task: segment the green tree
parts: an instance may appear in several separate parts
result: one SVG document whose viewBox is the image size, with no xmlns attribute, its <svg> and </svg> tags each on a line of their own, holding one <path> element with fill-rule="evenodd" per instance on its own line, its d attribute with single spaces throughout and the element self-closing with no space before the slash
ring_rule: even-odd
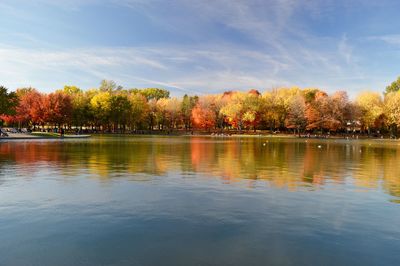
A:
<svg viewBox="0 0 400 266">
<path fill-rule="evenodd" d="M 148 101 L 153 99 L 158 100 L 164 98 L 169 98 L 170 93 L 169 92 L 168 90 L 157 88 L 144 88 L 146 89 L 135 90 L 134 88 L 134 91 L 136 91 L 140 93 L 144 96 L 145 96 Z"/>
<path fill-rule="evenodd" d="M 400 90 L 400 77 L 398 77 L 398 79 L 394 81 L 388 86 L 386 88 L 385 94 L 392 92 L 396 92 Z"/>
<path fill-rule="evenodd" d="M 74 126 L 78 126 L 82 129 L 83 126 L 87 125 L 91 124 L 90 123 L 93 119 L 92 117 L 93 113 L 91 112 L 90 99 L 85 93 L 81 92 L 72 95 L 72 107 L 73 105 L 72 114 L 72 123 Z"/>
<path fill-rule="evenodd" d="M 146 115 L 150 113 L 149 106 L 145 97 L 142 95 L 138 93 L 134 93 L 130 92 L 128 97 L 131 104 L 131 112 L 128 117 L 129 119 L 129 123 L 132 129 L 135 130 L 139 129 L 140 127 L 143 123 L 145 121 Z"/>
<path fill-rule="evenodd" d="M 82 91 L 79 87 L 75 86 L 71 86 L 65 85 L 62 91 L 67 94 L 70 95 L 79 94 L 77 93 L 82 93 Z"/>
<path fill-rule="evenodd" d="M 121 93 L 118 94 L 115 94 L 111 96 L 110 101 L 110 119 L 114 126 L 114 131 L 117 130 L 120 125 L 122 125 L 124 131 L 129 120 L 129 116 L 131 112 L 131 109 L 132 105 L 127 96 Z"/>
<path fill-rule="evenodd" d="M 6 87 L 2 86 L 0 86 L 0 115 L 11 115 L 15 114 L 15 107 L 16 107 L 18 103 L 18 99 L 16 93 L 14 92 L 8 92 L 8 90 Z"/>
<path fill-rule="evenodd" d="M 121 90 L 122 88 L 121 86 L 117 86 L 117 84 L 112 80 L 102 80 L 100 85 L 99 90 L 102 92 L 111 92 L 115 90 Z"/>
<path fill-rule="evenodd" d="M 157 121 L 158 108 L 157 101 L 156 99 L 152 99 L 148 101 L 148 105 L 149 109 L 147 114 L 147 118 L 149 129 L 150 130 L 152 131 L 154 128 L 154 126 Z"/>
<path fill-rule="evenodd" d="M 182 99 L 181 110 L 182 120 L 186 131 L 190 129 L 191 128 L 192 116 L 192 111 L 193 109 L 196 105 L 198 101 L 198 96 L 189 96 L 186 94 L 185 94 Z"/>
</svg>

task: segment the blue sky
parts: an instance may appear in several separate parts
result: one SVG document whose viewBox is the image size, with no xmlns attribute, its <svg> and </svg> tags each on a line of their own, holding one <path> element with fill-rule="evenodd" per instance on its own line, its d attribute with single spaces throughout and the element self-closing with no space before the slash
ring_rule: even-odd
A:
<svg viewBox="0 0 400 266">
<path fill-rule="evenodd" d="M 173 95 L 210 93 L 255 88 L 261 91 L 283 86 L 318 87 L 327 91 L 346 90 L 352 96 L 363 90 L 381 91 L 400 74 L 400 30 L 400 1 L 328 0 L 212 0 L 30 0 L 0 0 L 0 84 L 13 90 L 19 87 L 32 86 L 42 91 L 51 91 L 67 85 L 78 85 L 83 89 L 97 87 L 102 79 L 110 79 L 127 88 L 138 87 L 163 87 L 171 90 Z"/>
</svg>

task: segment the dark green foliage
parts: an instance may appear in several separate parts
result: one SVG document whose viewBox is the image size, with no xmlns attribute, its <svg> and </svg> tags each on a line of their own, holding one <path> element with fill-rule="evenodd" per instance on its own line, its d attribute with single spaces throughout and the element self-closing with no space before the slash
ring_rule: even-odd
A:
<svg viewBox="0 0 400 266">
<path fill-rule="evenodd" d="M 18 99 L 16 93 L 14 92 L 8 92 L 8 89 L 3 86 L 0 86 L 0 115 L 11 115 L 15 114 L 15 107 L 16 107 L 18 103 Z"/>
<path fill-rule="evenodd" d="M 388 86 L 386 88 L 385 94 L 392 92 L 396 92 L 400 90 L 400 77 L 395 81 L 394 81 Z"/>
</svg>

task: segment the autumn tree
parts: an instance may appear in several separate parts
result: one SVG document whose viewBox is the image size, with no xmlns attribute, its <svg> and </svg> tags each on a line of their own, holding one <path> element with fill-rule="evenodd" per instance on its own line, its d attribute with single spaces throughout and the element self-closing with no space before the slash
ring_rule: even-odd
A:
<svg viewBox="0 0 400 266">
<path fill-rule="evenodd" d="M 291 88 L 284 88 L 274 89 L 270 91 L 266 91 L 263 95 L 263 117 L 267 122 L 271 130 L 273 130 L 277 128 L 284 127 L 285 122 L 289 111 L 290 104 L 293 98 L 299 93 L 300 89 L 296 87 Z"/>
<path fill-rule="evenodd" d="M 181 115 L 182 103 L 178 98 L 174 97 L 173 98 L 169 98 L 167 101 L 166 107 L 169 124 L 169 128 L 172 129 L 178 128 L 178 124 L 179 125 L 181 121 L 180 122 Z"/>
<path fill-rule="evenodd" d="M 70 96 L 72 104 L 72 111 L 71 124 L 81 128 L 85 125 L 89 125 L 92 120 L 92 114 L 90 106 L 90 99 L 89 94 L 82 91 L 79 87 L 73 86 L 64 86 L 62 92 Z"/>
<path fill-rule="evenodd" d="M 130 102 L 131 106 L 131 111 L 128 117 L 131 128 L 135 130 L 139 129 L 140 125 L 144 123 L 146 116 L 149 112 L 149 106 L 146 99 L 142 94 L 136 93 L 129 93 L 128 98 Z"/>
<path fill-rule="evenodd" d="M 23 96 L 20 100 L 19 105 L 17 109 L 17 117 L 23 117 L 26 121 L 30 120 L 34 128 L 38 125 L 44 126 L 47 121 L 47 114 L 46 95 L 35 90 L 33 90 Z"/>
<path fill-rule="evenodd" d="M 210 107 L 215 104 L 215 97 L 210 95 L 205 96 L 199 97 L 199 99 L 196 105 L 192 110 L 192 113 L 193 125 L 197 128 L 203 129 L 208 131 L 216 126 L 216 114 L 215 110 L 214 110 Z"/>
<path fill-rule="evenodd" d="M 334 93 L 329 97 L 329 104 L 327 120 L 327 129 L 332 131 L 336 131 L 345 128 L 347 123 L 351 118 L 351 108 L 349 99 L 347 93 L 344 91 L 338 91 Z"/>
<path fill-rule="evenodd" d="M 143 128 L 165 130 L 185 128 L 186 131 L 193 127 L 205 130 L 231 128 L 238 130 L 264 128 L 268 126 L 271 130 L 282 129 L 293 129 L 298 133 L 304 130 L 313 130 L 329 132 L 339 132 L 351 128 L 355 129 L 361 122 L 362 129 L 370 132 L 387 125 L 393 134 L 397 132 L 400 114 L 398 107 L 400 103 L 399 89 L 400 79 L 388 86 L 383 101 L 381 95 L 372 92 L 362 93 L 351 103 L 345 91 L 341 91 L 330 94 L 315 88 L 300 89 L 296 87 L 275 89 L 267 91 L 261 95 L 257 90 L 242 92 L 227 91 L 221 94 L 202 95 L 201 97 L 185 95 L 181 98 L 171 97 L 168 90 L 157 88 L 134 89 L 126 90 L 111 80 L 103 80 L 99 88 L 84 91 L 75 86 L 66 86 L 62 89 L 50 94 L 41 93 L 32 88 L 21 88 L 9 93 L 5 87 L 0 87 L 0 114 L 3 121 L 26 126 L 65 125 L 79 127 L 91 126 L 103 129 L 119 129 L 129 127 L 135 131 Z"/>
<path fill-rule="evenodd" d="M 244 121 L 243 120 L 245 112 L 244 102 L 244 98 L 246 97 L 245 93 L 241 92 L 233 92 L 229 97 L 227 104 L 226 104 L 221 108 L 220 113 L 226 117 L 226 121 L 232 126 L 240 131 L 241 131 L 244 125 Z"/>
<path fill-rule="evenodd" d="M 253 89 L 248 92 L 245 96 L 243 101 L 245 112 L 243 116 L 243 119 L 245 126 L 249 127 L 253 127 L 254 131 L 255 131 L 260 122 L 263 103 L 263 100 L 260 93 L 256 90 Z"/>
<path fill-rule="evenodd" d="M 36 109 L 43 109 L 43 102 L 41 98 L 43 97 L 36 89 L 32 88 L 21 88 L 17 89 L 16 93 L 18 96 L 18 104 L 16 108 L 16 112 L 15 116 L 16 120 L 22 125 L 28 125 L 26 126 L 35 125 L 34 120 L 35 112 L 45 114 L 41 112 Z M 36 120 L 38 120 L 37 118 L 36 116 Z"/>
<path fill-rule="evenodd" d="M 306 112 L 306 104 L 304 96 L 302 94 L 298 93 L 295 97 L 292 98 L 290 103 L 289 106 L 289 111 L 285 121 L 285 124 L 287 128 L 291 128 L 298 132 L 299 136 L 300 136 L 301 131 L 304 130 L 307 123 Z"/>
<path fill-rule="evenodd" d="M 29 87 L 25 88 L 18 88 L 15 93 L 17 97 L 16 102 L 15 111 L 13 115 L 7 115 L 5 118 L 3 115 L 3 119 L 7 124 L 11 124 L 18 123 L 18 127 L 20 128 L 23 126 L 30 126 L 30 108 L 22 108 L 25 110 L 21 110 L 21 107 L 26 106 L 26 104 L 24 100 L 25 96 L 35 90 L 36 89 L 30 88 L 32 87 Z"/>
<path fill-rule="evenodd" d="M 153 131 L 155 123 L 157 122 L 158 110 L 157 100 L 156 99 L 152 99 L 148 101 L 148 105 L 149 109 L 147 115 L 147 119 L 149 130 Z"/>
<path fill-rule="evenodd" d="M 153 99 L 158 100 L 164 98 L 169 98 L 170 94 L 168 90 L 163 89 L 159 88 L 146 88 L 144 89 L 132 89 L 131 91 L 142 94 L 148 101 Z"/>
<path fill-rule="evenodd" d="M 329 103 L 328 96 L 325 92 L 319 91 L 318 91 L 314 94 L 314 98 L 309 100 L 306 106 L 306 112 L 307 124 L 306 129 L 309 130 L 313 130 L 317 129 L 321 130 L 324 128 L 325 116 L 324 118 L 325 113 L 329 107 Z"/>
<path fill-rule="evenodd" d="M 90 105 L 92 109 L 94 117 L 94 122 L 97 127 L 103 126 L 109 126 L 110 122 L 111 99 L 111 93 L 108 91 L 99 91 L 92 97 L 90 101 Z"/>
<path fill-rule="evenodd" d="M 166 98 L 162 98 L 156 101 L 156 120 L 158 125 L 158 129 L 160 130 L 164 130 L 166 125 L 168 124 L 167 110 L 168 99 Z"/>
<path fill-rule="evenodd" d="M 59 91 L 54 92 L 49 94 L 45 98 L 45 103 L 44 101 L 45 111 L 45 121 L 61 127 L 66 124 L 70 122 L 72 117 L 72 104 L 71 97 L 63 92 Z"/>
<path fill-rule="evenodd" d="M 306 104 L 308 104 L 314 101 L 317 93 L 321 91 L 317 88 L 304 88 L 301 92 L 304 98 Z"/>
<path fill-rule="evenodd" d="M 306 129 L 311 130 L 315 130 L 315 129 L 328 131 L 328 132 L 341 130 L 345 128 L 347 123 L 350 118 L 350 104 L 348 98 L 347 93 L 343 91 L 336 92 L 330 96 L 326 93 L 322 91 L 317 91 L 314 93 L 313 91 L 314 99 L 308 99 L 306 105 L 306 112 L 307 124 Z"/>
<path fill-rule="evenodd" d="M 383 101 L 381 95 L 375 92 L 363 92 L 358 95 L 355 101 L 359 109 L 360 113 L 360 118 L 363 128 L 367 130 L 369 135 L 371 132 L 371 128 L 374 128 L 377 120 L 383 113 Z"/>
<path fill-rule="evenodd" d="M 395 91 L 397 92 L 392 92 L 388 93 L 385 95 L 384 104 L 384 113 L 392 136 L 393 135 L 397 135 L 397 130 L 398 126 L 400 123 L 400 91 Z"/>
<path fill-rule="evenodd" d="M 261 108 L 261 99 L 260 94 L 254 90 L 249 92 L 233 92 L 226 96 L 225 97 L 225 103 L 222 107 L 220 112 L 225 118 L 228 123 L 240 131 L 245 127 L 253 126 L 254 131 L 259 121 Z"/>
<path fill-rule="evenodd" d="M 64 93 L 69 95 L 73 95 L 77 94 L 82 93 L 82 91 L 79 87 L 71 85 L 65 85 L 63 89 L 62 90 Z"/>
</svg>

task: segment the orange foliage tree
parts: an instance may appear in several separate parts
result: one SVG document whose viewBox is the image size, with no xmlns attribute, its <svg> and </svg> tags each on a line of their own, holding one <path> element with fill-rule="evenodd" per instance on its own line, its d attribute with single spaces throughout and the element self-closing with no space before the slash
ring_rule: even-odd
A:
<svg viewBox="0 0 400 266">
<path fill-rule="evenodd" d="M 216 123 L 216 115 L 215 111 L 210 107 L 214 104 L 215 104 L 215 100 L 213 97 L 209 96 L 207 97 L 203 97 L 199 98 L 198 102 L 192 110 L 192 120 L 193 125 L 197 128 L 208 130 L 215 127 Z"/>
</svg>

